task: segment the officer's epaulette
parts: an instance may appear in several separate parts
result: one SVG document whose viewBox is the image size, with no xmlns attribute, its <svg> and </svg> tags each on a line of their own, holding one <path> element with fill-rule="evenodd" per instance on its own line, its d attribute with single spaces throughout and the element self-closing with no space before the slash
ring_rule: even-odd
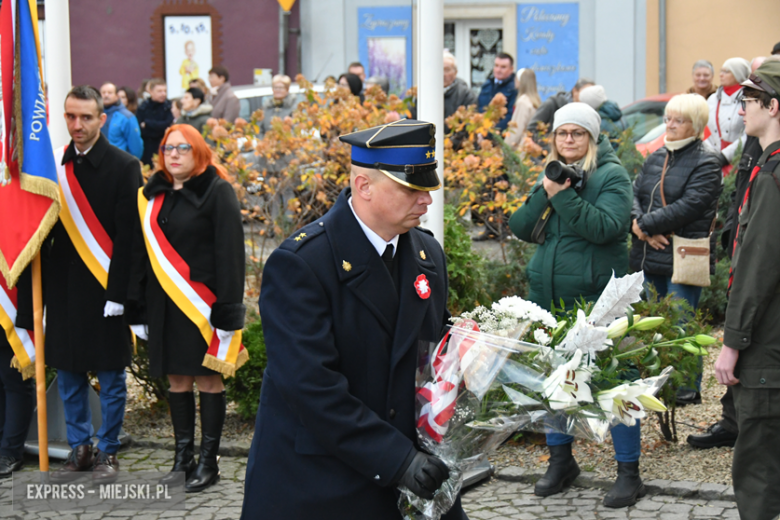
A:
<svg viewBox="0 0 780 520">
<path fill-rule="evenodd" d="M 298 230 L 287 238 L 280 247 L 294 252 L 301 248 L 305 244 L 309 242 L 317 236 L 323 233 L 324 229 L 324 225 L 321 219 Z"/>
<path fill-rule="evenodd" d="M 434 235 L 434 233 L 430 230 L 426 228 L 421 227 L 417 226 L 419 227 L 414 228 L 425 233 L 433 237 Z"/>
</svg>

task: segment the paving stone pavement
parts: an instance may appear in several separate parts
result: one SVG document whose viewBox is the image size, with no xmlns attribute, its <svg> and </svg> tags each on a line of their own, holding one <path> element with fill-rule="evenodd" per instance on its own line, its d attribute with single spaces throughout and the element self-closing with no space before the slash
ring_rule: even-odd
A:
<svg viewBox="0 0 780 520">
<path fill-rule="evenodd" d="M 466 490 L 463 496 L 463 505 L 471 520 L 518 520 L 552 518 L 571 520 L 622 519 L 688 520 L 693 519 L 739 519 L 735 503 L 730 501 L 695 499 L 658 495 L 642 499 L 636 506 L 625 509 L 609 509 L 601 506 L 605 490 L 574 487 L 560 494 L 545 498 L 533 496 L 533 484 L 493 479 Z M 246 466 L 246 457 L 222 457 L 220 463 L 222 478 L 218 484 L 201 493 L 186 495 L 185 510 L 149 511 L 142 512 L 126 510 L 104 511 L 79 509 L 22 513 L 12 509 L 12 480 L 0 481 L 0 518 L 11 520 L 154 520 L 215 520 L 238 519 L 240 515 Z M 168 471 L 172 462 L 172 451 L 133 447 L 118 454 L 122 471 Z M 38 470 L 31 459 L 23 471 L 28 474 Z M 54 462 L 51 469 L 57 469 L 61 464 Z"/>
</svg>

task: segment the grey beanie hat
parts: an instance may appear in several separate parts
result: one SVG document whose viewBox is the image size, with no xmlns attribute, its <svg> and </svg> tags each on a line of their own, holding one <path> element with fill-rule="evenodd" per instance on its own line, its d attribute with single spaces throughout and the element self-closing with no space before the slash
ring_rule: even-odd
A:
<svg viewBox="0 0 780 520">
<path fill-rule="evenodd" d="M 591 85 L 581 90 L 579 94 L 579 100 L 597 110 L 603 103 L 607 101 L 607 96 L 604 87 L 600 85 Z"/>
<path fill-rule="evenodd" d="M 730 58 L 724 62 L 722 68 L 732 73 L 736 81 L 740 84 L 748 79 L 751 69 L 750 64 L 747 60 L 737 57 L 735 58 Z"/>
<path fill-rule="evenodd" d="M 576 124 L 588 131 L 595 141 L 598 141 L 600 130 L 601 118 L 597 112 L 590 106 L 581 102 L 573 102 L 564 106 L 555 112 L 553 127 L 553 132 L 562 125 L 567 124 Z"/>
</svg>

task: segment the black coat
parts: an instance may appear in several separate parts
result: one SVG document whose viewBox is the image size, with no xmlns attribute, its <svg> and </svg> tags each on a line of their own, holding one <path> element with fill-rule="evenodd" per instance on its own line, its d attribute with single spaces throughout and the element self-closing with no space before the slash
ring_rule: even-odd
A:
<svg viewBox="0 0 780 520">
<path fill-rule="evenodd" d="M 735 189 L 731 197 L 731 205 L 721 235 L 721 245 L 727 253 L 730 259 L 732 257 L 735 237 L 736 227 L 734 224 L 737 220 L 739 208 L 743 201 L 749 182 L 752 171 L 763 152 L 763 150 L 757 137 L 747 136 L 745 146 L 737 169 L 735 183 Z"/>
<path fill-rule="evenodd" d="M 634 199 L 631 219 L 636 219 L 641 230 L 648 235 L 669 235 L 673 233 L 683 238 L 700 238 L 708 236 L 716 213 L 718 200 L 722 189 L 721 167 L 718 155 L 697 138 L 682 149 L 670 153 L 664 146 L 649 156 L 645 162 L 642 170 L 634 182 Z M 655 275 L 671 276 L 673 272 L 673 259 L 672 242 L 662 250 L 656 250 L 634 236 L 630 257 L 630 265 L 633 270 Z M 667 205 L 663 206 L 659 188 L 663 166 L 667 153 L 669 158 L 664 184 L 664 193 Z M 711 271 L 714 272 L 716 241 L 713 233 L 710 250 Z"/>
<path fill-rule="evenodd" d="M 144 151 L 141 159 L 144 164 L 151 164 L 152 156 L 159 153 L 159 146 L 167 128 L 172 125 L 174 119 L 171 110 L 171 101 L 157 102 L 148 99 L 141 104 L 136 113 L 136 117 L 140 126 L 141 134 L 144 144 Z"/>
<path fill-rule="evenodd" d="M 131 254 L 137 190 L 142 184 L 140 165 L 135 157 L 115 147 L 102 134 L 85 158 L 77 157 L 72 142 L 64 153 L 63 162 L 74 161 L 74 173 L 93 211 L 113 243 L 113 252 L 105 290 L 81 259 L 61 222 L 57 222 L 42 247 L 42 270 L 44 303 L 47 309 L 45 354 L 47 365 L 60 369 L 79 372 L 123 369 L 130 364 L 131 342 L 130 332 L 121 316 L 104 318 L 103 314 L 106 301 L 125 304 L 131 264 Z M 32 329 L 32 316 L 28 315 L 19 326 Z M 19 309 L 32 309 L 31 302 L 19 300 Z"/>
<path fill-rule="evenodd" d="M 415 443 L 415 376 L 418 354 L 418 340 L 438 341 L 450 315 L 446 308 L 448 284 L 444 253 L 433 237 L 416 228 L 399 237 L 397 257 L 400 298 L 385 264 L 365 236 L 348 204 L 349 189 L 342 192 L 332 210 L 288 239 L 267 259 L 259 303 L 268 355 L 255 431 L 248 461 L 242 519 L 401 520 L 394 485 Z M 421 273 L 427 277 L 432 293 L 428 299 L 419 298 L 412 284 Z M 459 501 L 444 519 L 465 519 Z"/>
<path fill-rule="evenodd" d="M 571 93 L 562 91 L 551 96 L 540 105 L 528 124 L 527 129 L 537 142 L 539 138 L 540 130 L 538 127 L 539 123 L 544 123 L 546 126 L 546 133 L 548 134 L 552 132 L 555 112 L 562 107 L 573 101 Z"/>
<path fill-rule="evenodd" d="M 459 107 L 464 106 L 468 106 L 477 104 L 477 95 L 465 81 L 456 77 L 449 89 L 445 90 L 444 97 L 444 118 L 446 119 L 456 112 Z"/>
<path fill-rule="evenodd" d="M 152 176 L 142 191 L 147 200 L 164 192 L 165 198 L 157 220 L 168 241 L 189 267 L 192 279 L 206 285 L 217 297 L 210 316 L 211 324 L 216 328 L 229 331 L 242 329 L 245 315 L 243 300 L 245 273 L 244 238 L 240 207 L 234 190 L 228 182 L 218 177 L 214 168 L 210 165 L 204 173 L 187 181 L 180 190 L 173 190 L 172 184 L 159 172 Z M 149 338 L 150 371 L 155 377 L 170 374 L 187 375 L 206 375 L 216 373 L 201 365 L 208 347 L 197 327 L 166 294 L 153 272 L 142 236 L 140 216 L 136 208 L 133 259 L 133 277 L 129 290 L 126 317 L 129 324 L 149 324 Z"/>
</svg>

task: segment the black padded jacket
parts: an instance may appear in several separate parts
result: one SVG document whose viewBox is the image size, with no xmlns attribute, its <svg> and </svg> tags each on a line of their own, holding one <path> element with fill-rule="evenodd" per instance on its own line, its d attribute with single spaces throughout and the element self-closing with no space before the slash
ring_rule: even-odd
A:
<svg viewBox="0 0 780 520">
<path fill-rule="evenodd" d="M 672 233 L 685 238 L 702 238 L 708 235 L 717 210 L 717 204 L 722 188 L 722 179 L 720 161 L 717 154 L 698 139 L 678 151 L 670 151 L 664 146 L 648 157 L 641 172 L 634 181 L 634 198 L 632 212 L 632 221 L 636 219 L 640 230 L 649 235 L 663 234 L 669 237 Z M 661 250 L 656 250 L 634 236 L 630 257 L 630 265 L 633 270 L 661 276 L 671 276 L 673 271 L 672 243 Z M 669 157 L 664 183 L 664 194 L 667 206 L 664 207 L 660 194 L 660 185 L 662 170 L 667 153 Z M 711 273 L 714 273 L 716 241 L 713 233 L 710 250 Z"/>
</svg>

